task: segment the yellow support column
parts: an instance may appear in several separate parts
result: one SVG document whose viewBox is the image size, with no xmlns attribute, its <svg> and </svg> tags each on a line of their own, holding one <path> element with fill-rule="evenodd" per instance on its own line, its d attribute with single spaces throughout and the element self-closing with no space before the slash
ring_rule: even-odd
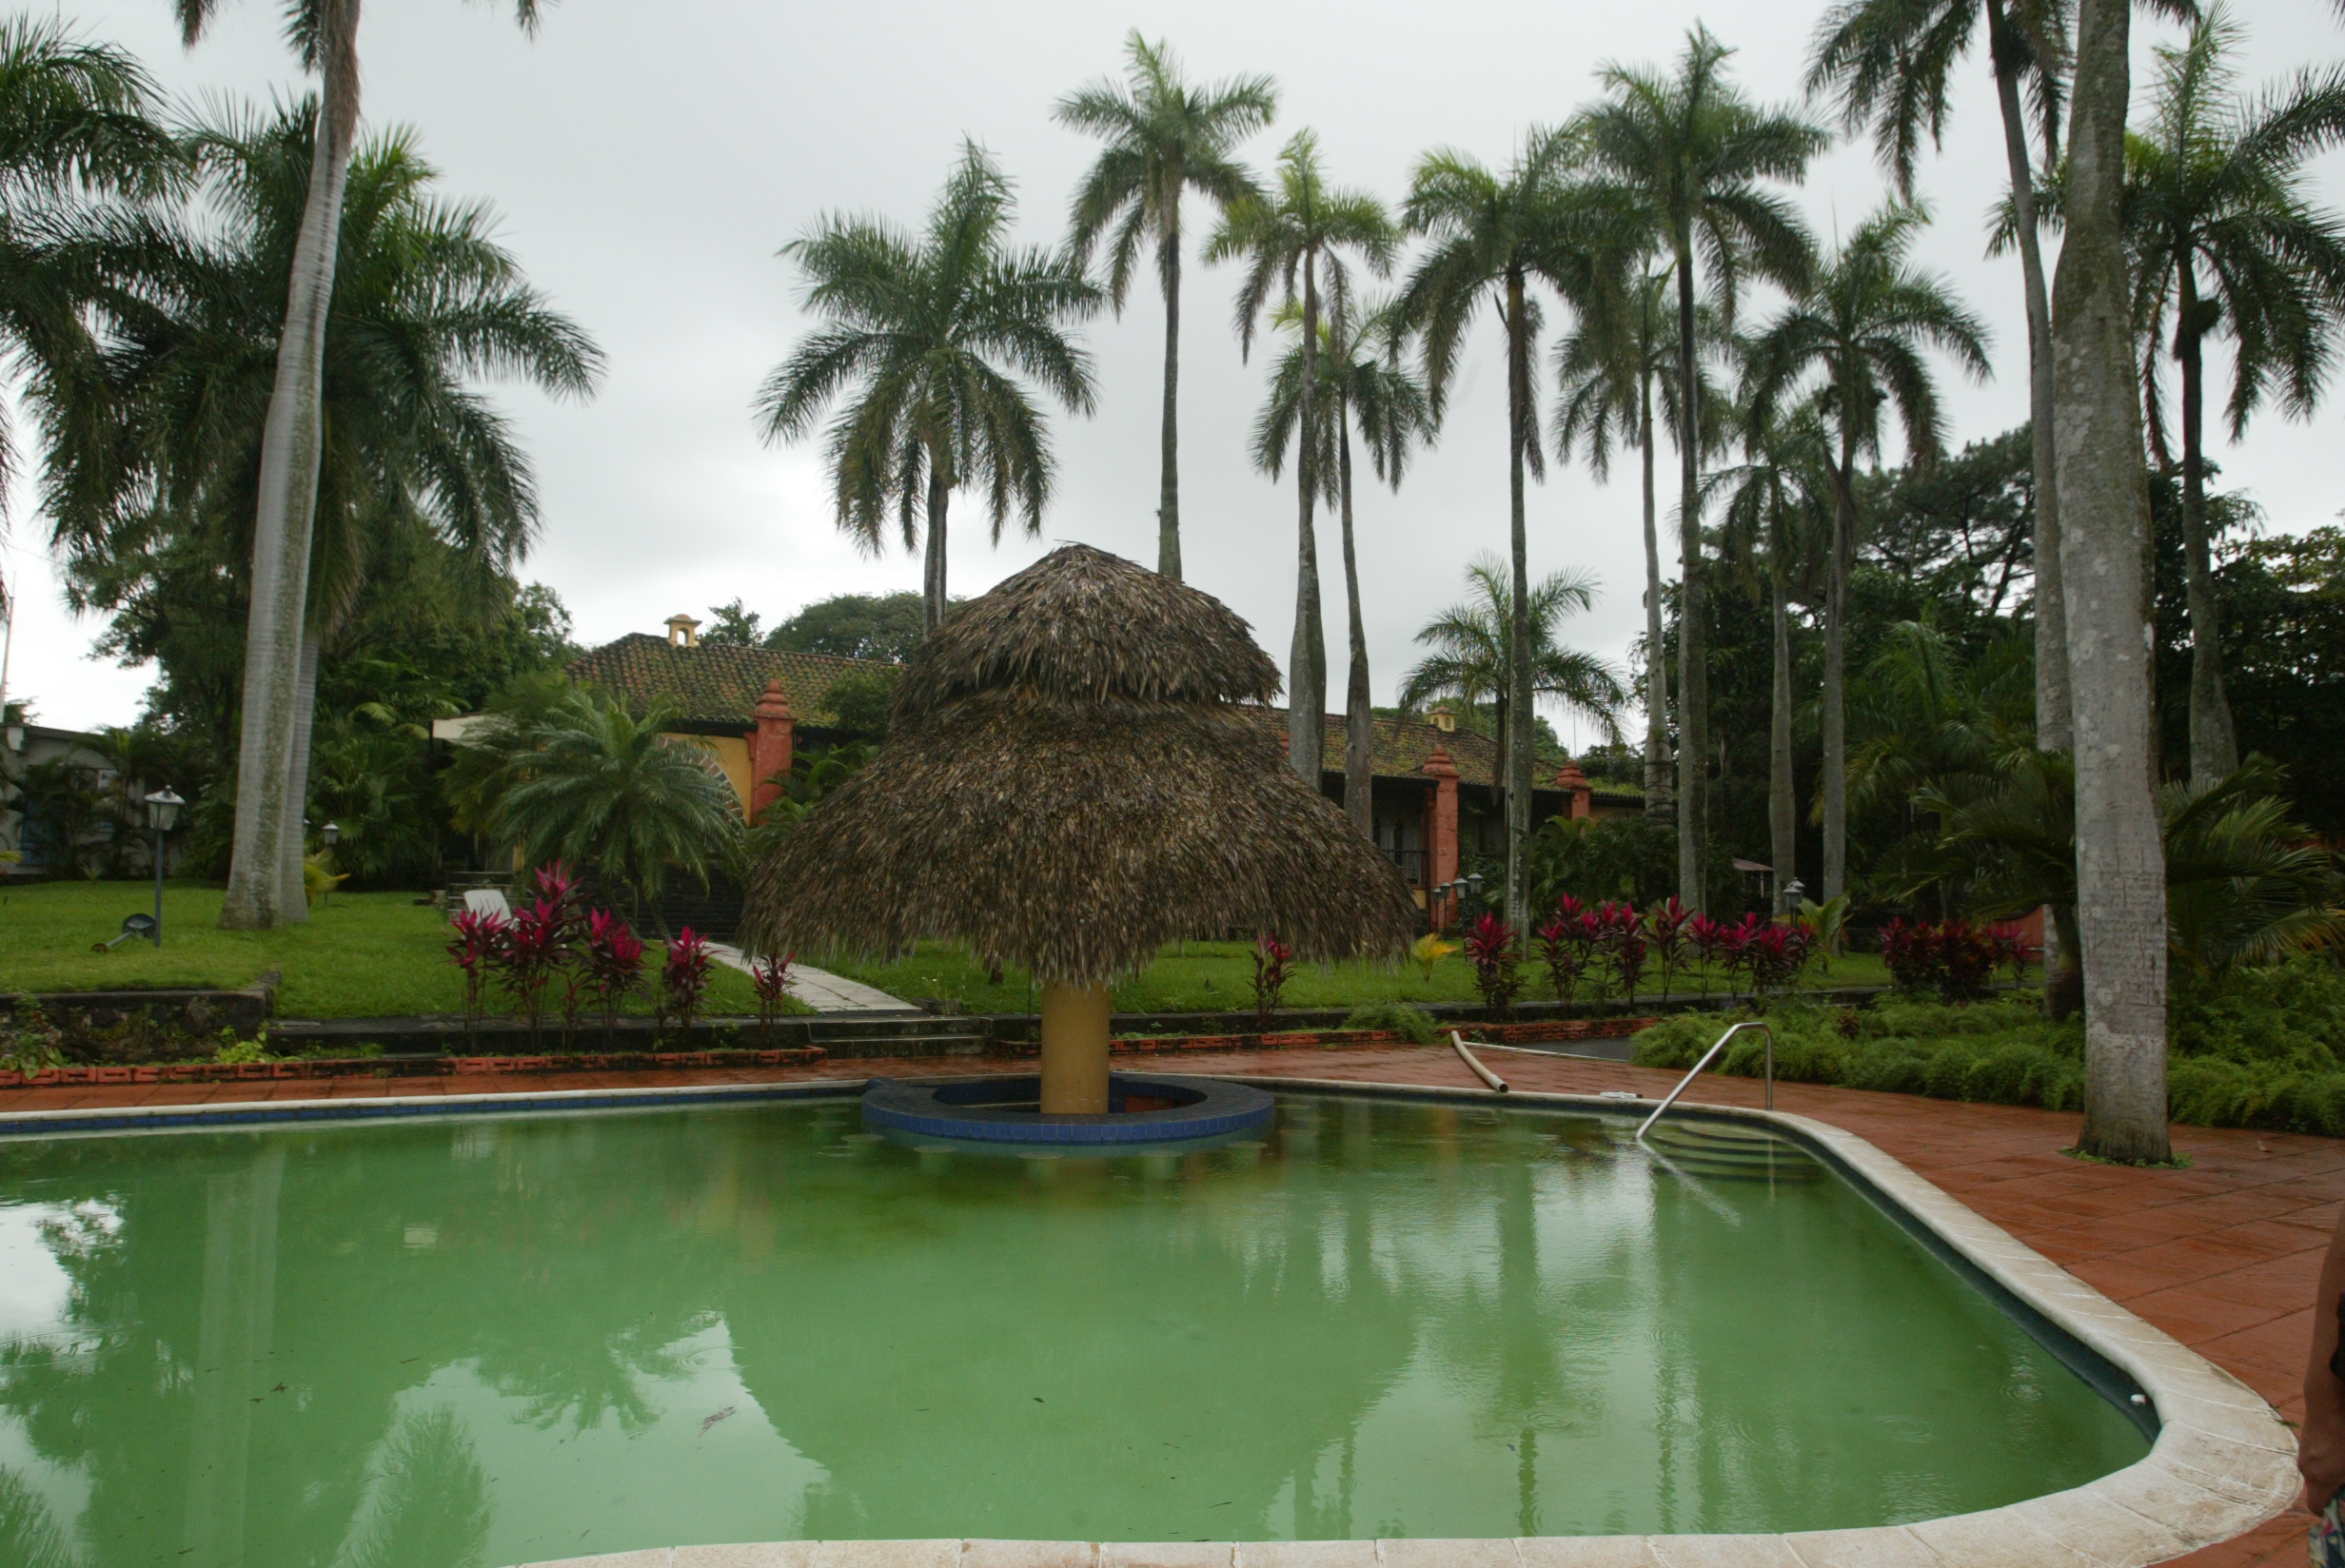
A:
<svg viewBox="0 0 2345 1568">
<path fill-rule="evenodd" d="M 1081 989 L 1046 983 L 1042 993 L 1040 1024 L 1040 1111 L 1045 1114 L 1105 1114 L 1109 1108 L 1110 990 L 1103 985 Z"/>
</svg>

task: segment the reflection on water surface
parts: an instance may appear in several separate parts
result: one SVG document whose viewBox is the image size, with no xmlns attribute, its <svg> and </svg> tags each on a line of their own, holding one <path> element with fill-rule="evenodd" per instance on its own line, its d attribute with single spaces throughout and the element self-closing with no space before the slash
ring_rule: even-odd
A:
<svg viewBox="0 0 2345 1568">
<path fill-rule="evenodd" d="M 745 1107 L 0 1145 L 0 1562 L 34 1568 L 475 1568 L 656 1544 L 816 1537 L 1274 1539 L 1802 1529 L 1866 1524 L 1994 1506 L 2104 1475 L 2146 1451 L 2132 1425 L 1844 1186 L 1790 1145 L 1682 1128 L 1649 1156 L 1596 1117 L 1291 1098 L 1270 1140 L 1180 1159 L 1041 1160 L 924 1153 L 868 1138 L 850 1105 Z"/>
</svg>

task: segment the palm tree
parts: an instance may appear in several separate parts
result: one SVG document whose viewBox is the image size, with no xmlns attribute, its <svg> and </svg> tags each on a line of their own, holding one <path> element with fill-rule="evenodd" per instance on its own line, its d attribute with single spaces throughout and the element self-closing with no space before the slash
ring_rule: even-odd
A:
<svg viewBox="0 0 2345 1568">
<path fill-rule="evenodd" d="M 2143 340 L 2144 402 L 2153 451 L 2171 467 L 2162 406 L 2160 345 L 2169 341 L 2180 371 L 2184 559 L 2193 658 L 2189 721 L 2192 781 L 2203 790 L 2237 768 L 2237 747 L 2222 683 L 2217 600 L 2206 521 L 2202 344 L 2218 332 L 2234 343 L 2234 368 L 2227 415 L 2235 442 L 2272 382 L 2287 414 L 2309 418 L 2317 400 L 2345 298 L 2345 235 L 2334 214 L 2312 208 L 2303 192 L 2305 162 L 2345 139 L 2345 69 L 2303 70 L 2287 87 L 2249 103 L 2227 95 L 2233 74 L 2225 60 L 2239 33 L 2223 7 L 2210 7 L 2182 48 L 2160 47 L 2149 129 L 2128 140 L 2125 223 L 2134 260 L 2136 328 Z"/>
<path fill-rule="evenodd" d="M 229 929 L 264 929 L 303 916 L 304 901 L 285 897 L 279 863 L 290 812 L 297 821 L 302 804 L 291 794 L 297 740 L 297 694 L 308 594 L 311 532 L 325 429 L 322 401 L 329 306 L 334 287 L 342 204 L 361 106 L 357 38 L 361 0 L 292 0 L 287 28 L 304 68 L 321 74 L 323 109 L 314 122 L 315 144 L 298 244 L 292 256 L 272 391 L 265 425 L 256 505 L 231 868 L 219 923 Z M 172 0 L 186 44 L 194 47 L 217 11 L 219 0 Z M 539 0 L 514 0 L 517 22 L 534 33 Z"/>
<path fill-rule="evenodd" d="M 62 26 L 21 17 L 0 23 L 0 357 L 18 377 L 22 395 L 47 437 L 46 507 L 69 529 L 89 509 L 104 510 L 115 487 L 100 480 L 113 421 L 88 308 L 108 302 L 108 269 L 92 266 L 93 200 L 158 194 L 173 184 L 186 163 L 170 133 L 155 120 L 161 95 L 141 64 L 119 48 L 82 41 Z M 0 416 L 0 502 L 5 502 L 20 461 L 4 416 Z M 7 576 L 0 571 L 0 618 L 8 602 Z"/>
<path fill-rule="evenodd" d="M 2075 735 L 2079 937 L 2086 956 L 2086 1107 L 2079 1147 L 2098 1157 L 2135 1163 L 2171 1159 L 2167 1128 L 2165 889 L 2153 776 L 2150 652 L 2144 631 L 2144 566 L 2150 514 L 2132 327 L 2131 279 L 2121 223 L 2132 0 L 2079 0 L 2073 98 L 2062 205 L 2064 238 L 2054 284 L 2055 420 L 2061 551 Z"/>
<path fill-rule="evenodd" d="M 1434 418 L 1441 417 L 1468 327 L 1486 305 L 1494 306 L 1506 336 L 1508 419 L 1509 534 L 1512 579 L 1508 646 L 1534 649 L 1525 506 L 1525 476 L 1545 477 L 1532 371 L 1541 307 L 1532 286 L 1543 282 L 1584 309 L 1623 279 L 1643 237 L 1625 203 L 1571 176 L 1578 148 L 1567 133 L 1534 128 L 1503 174 L 1462 153 L 1438 149 L 1419 162 L 1405 210 L 1408 228 L 1429 242 L 1397 304 L 1400 322 L 1422 337 L 1425 376 Z M 1523 859 L 1530 830 L 1531 756 L 1528 726 L 1515 727 L 1503 754 L 1508 910 L 1527 934 L 1530 916 Z M 1516 714 L 1530 712 L 1535 677 L 1527 664 L 1511 674 L 1508 700 Z"/>
<path fill-rule="evenodd" d="M 1127 37 L 1127 87 L 1103 79 L 1060 99 L 1054 115 L 1062 124 L 1099 137 L 1107 144 L 1076 190 L 1071 208 L 1069 248 L 1083 265 L 1110 228 L 1107 299 L 1117 316 L 1123 311 L 1141 245 L 1153 242 L 1166 314 L 1162 405 L 1158 572 L 1177 579 L 1182 576 L 1178 502 L 1177 410 L 1183 198 L 1192 188 L 1227 211 L 1241 199 L 1260 194 L 1251 175 L 1230 155 L 1236 144 L 1271 124 L 1276 109 L 1276 88 L 1267 74 L 1232 79 L 1200 88 L 1189 87 L 1166 43 L 1149 44 L 1135 28 Z"/>
<path fill-rule="evenodd" d="M 1552 435 L 1560 457 L 1583 454 L 1596 479 L 1606 480 L 1614 443 L 1635 442 L 1640 451 L 1645 575 L 1646 662 L 1645 763 L 1646 816 L 1665 825 L 1675 820 L 1674 781 L 1667 739 L 1669 704 L 1657 522 L 1656 460 L 1659 429 L 1665 426 L 1674 441 L 1685 438 L 1676 412 L 1678 358 L 1668 267 L 1653 268 L 1649 261 L 1637 279 L 1624 287 L 1602 290 L 1583 304 L 1573 328 L 1559 341 L 1554 355 L 1558 398 Z M 1705 381 L 1699 426 L 1712 449 L 1724 451 L 1734 421 L 1728 408 Z M 1696 316 L 1706 345 L 1719 339 L 1714 312 L 1705 307 Z"/>
<path fill-rule="evenodd" d="M 518 376 L 557 396 L 589 396 L 601 373 L 601 350 L 528 284 L 515 258 L 493 239 L 498 215 L 484 204 L 447 205 L 431 190 L 437 176 L 408 131 L 396 130 L 354 151 L 346 172 L 324 349 L 308 590 L 294 698 L 294 742 L 280 852 L 279 922 L 303 918 L 304 830 L 319 662 L 353 609 L 377 556 L 411 529 L 432 537 L 472 566 L 502 572 L 527 552 L 539 517 L 533 473 L 505 419 L 467 383 L 481 376 Z M 127 322 L 126 396 L 150 436 L 163 501 L 132 533 L 225 532 L 245 554 L 240 519 L 255 516 L 276 367 L 280 305 L 300 244 L 316 139 L 313 99 L 266 118 L 231 117 L 195 128 L 187 142 L 211 199 L 204 231 L 178 234 L 167 308 Z"/>
<path fill-rule="evenodd" d="M 1747 273 L 1799 288 L 1810 271 L 1810 241 L 1795 208 L 1764 182 L 1802 180 L 1807 162 L 1828 144 L 1825 132 L 1787 112 L 1755 107 L 1728 81 L 1724 68 L 1731 51 L 1697 25 L 1673 74 L 1609 65 L 1601 72 L 1607 99 L 1583 115 L 1581 131 L 1592 163 L 1634 200 L 1673 263 L 1678 300 L 1677 346 L 1681 385 L 1698 384 L 1697 256 L 1706 267 L 1724 326 L 1731 331 L 1742 278 Z M 1707 866 L 1707 700 L 1705 591 L 1699 503 L 1702 443 L 1698 403 L 1680 441 L 1679 836 L 1679 895 L 1690 910 L 1705 907 Z"/>
<path fill-rule="evenodd" d="M 1754 423 L 1764 426 L 1794 398 L 1809 398 L 1834 438 L 1827 460 L 1837 498 L 1827 566 L 1823 742 L 1823 900 L 1827 903 L 1846 892 L 1846 799 L 1845 653 L 1848 578 L 1861 531 L 1855 487 L 1855 462 L 1881 455 L 1882 407 L 1894 408 L 1911 465 L 1926 468 L 1942 447 L 1938 392 L 1923 354 L 1934 347 L 1950 355 L 1977 379 L 1989 374 L 1985 327 L 1958 302 L 1943 280 L 1910 267 L 1905 257 L 1928 220 L 1921 207 L 1894 203 L 1865 221 L 1752 344 L 1749 395 Z"/>
<path fill-rule="evenodd" d="M 1618 736 L 1616 714 L 1628 697 L 1615 672 L 1597 656 L 1558 645 L 1554 637 L 1564 617 L 1592 606 L 1597 582 L 1585 573 L 1557 572 L 1533 586 L 1529 596 L 1529 657 L 1514 659 L 1513 578 L 1506 561 L 1484 554 L 1467 566 L 1468 598 L 1439 613 L 1417 633 L 1416 641 L 1434 651 L 1407 673 L 1400 695 L 1402 708 L 1412 711 L 1436 698 L 1452 698 L 1471 708 L 1488 703 L 1494 711 L 1497 751 L 1502 757 L 1511 755 L 1518 729 L 1514 716 L 1526 711 L 1514 696 L 1518 671 L 1528 669 L 1533 696 L 1553 698 L 1591 719 L 1610 736 Z M 1519 728 L 1525 735 L 1535 727 L 1527 718 Z"/>
<path fill-rule="evenodd" d="M 1380 203 L 1366 193 L 1330 189 L 1325 182 L 1316 134 L 1305 128 L 1281 150 L 1276 192 L 1241 200 L 1230 208 L 1206 249 L 1209 262 L 1244 257 L 1249 267 L 1234 308 L 1242 354 L 1250 354 L 1257 322 L 1272 300 L 1300 306 L 1303 364 L 1299 380 L 1298 419 L 1302 430 L 1314 429 L 1322 272 L 1330 296 L 1340 303 L 1349 295 L 1350 282 L 1343 252 L 1351 251 L 1378 277 L 1389 272 L 1396 237 Z M 1295 627 L 1290 654 L 1289 764 L 1316 787 L 1323 749 L 1327 668 L 1313 512 L 1321 483 L 1310 441 L 1298 446 L 1298 575 Z"/>
<path fill-rule="evenodd" d="M 579 688 L 506 744 L 490 825 L 531 866 L 558 860 L 594 869 L 598 875 L 656 906 L 671 869 L 704 882 L 711 868 L 720 863 L 739 823 L 738 800 L 707 747 L 662 735 L 668 715 L 655 709 L 639 715 L 609 695 Z"/>
<path fill-rule="evenodd" d="M 1015 200 L 1009 183 L 976 143 L 967 143 L 917 240 L 877 221 L 830 216 L 781 251 L 800 267 L 805 304 L 832 323 L 806 339 L 765 381 L 755 402 L 768 441 L 804 437 L 830 402 L 854 391 L 827 433 L 838 522 L 868 551 L 880 551 L 891 509 L 907 550 L 919 549 L 925 521 L 923 633 L 933 633 L 947 612 L 947 508 L 953 489 L 973 482 L 984 484 L 996 545 L 1014 506 L 1034 537 L 1056 472 L 1042 417 L 1018 377 L 1021 373 L 1074 412 L 1091 413 L 1094 402 L 1091 359 L 1065 328 L 1095 311 L 1101 296 L 1074 261 L 1034 248 L 1012 250 L 1005 240 Z"/>
<path fill-rule="evenodd" d="M 2034 519 L 2037 725 L 2040 745 L 2064 751 L 2072 741 L 2053 440 L 2053 367 L 2050 307 L 2039 238 L 2038 169 L 2029 140 L 2040 137 L 2046 167 L 2056 163 L 2071 0 L 1838 0 L 1819 28 L 1807 82 L 1810 93 L 1836 93 L 1845 126 L 1872 125 L 1877 150 L 1904 200 L 1913 200 L 1916 162 L 1922 133 L 1940 147 L 1956 70 L 1983 29 L 2001 118 L 2014 240 L 2021 265 L 2029 350 Z"/>
<path fill-rule="evenodd" d="M 1346 713 L 1345 801 L 1347 812 L 1365 833 L 1372 834 L 1372 696 L 1357 568 L 1353 509 L 1352 439 L 1355 429 L 1368 449 L 1374 474 L 1397 491 L 1416 444 L 1429 440 L 1435 428 L 1424 386 L 1402 363 L 1392 310 L 1389 304 L 1366 308 L 1355 324 L 1350 308 L 1330 314 L 1320 343 L 1317 396 L 1314 400 L 1314 469 L 1323 476 L 1322 499 L 1339 508 L 1348 605 L 1349 662 Z M 1299 343 L 1282 356 L 1273 374 L 1271 394 L 1256 422 L 1252 455 L 1256 465 L 1276 480 L 1300 426 L 1303 353 Z M 1281 310 L 1276 323 L 1291 330 L 1299 328 L 1299 313 Z"/>
<path fill-rule="evenodd" d="M 1790 410 L 1760 424 L 1744 415 L 1745 462 L 1709 475 L 1704 494 L 1724 493 L 1722 531 L 1724 558 L 1764 581 L 1770 608 L 1772 650 L 1768 815 L 1775 887 L 1785 888 L 1797 875 L 1797 809 L 1793 743 L 1794 697 L 1790 638 L 1790 605 L 1795 593 L 1805 596 L 1825 555 L 1839 498 L 1823 421 L 1811 405 Z"/>
</svg>

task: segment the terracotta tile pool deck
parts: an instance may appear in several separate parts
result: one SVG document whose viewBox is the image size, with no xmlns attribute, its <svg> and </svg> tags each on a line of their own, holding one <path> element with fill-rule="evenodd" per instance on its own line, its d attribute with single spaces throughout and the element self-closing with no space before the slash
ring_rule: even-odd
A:
<svg viewBox="0 0 2345 1568">
<path fill-rule="evenodd" d="M 2302 1416 L 2300 1385 L 2319 1265 L 2345 1194 L 2345 1141 L 2276 1133 L 2176 1127 L 2175 1145 L 2194 1161 L 2186 1170 L 2140 1170 L 2083 1164 L 2059 1152 L 2075 1141 L 2078 1116 L 1804 1085 L 1780 1085 L 1777 1108 L 1830 1123 L 1871 1142 L 2004 1229 L 2256 1389 L 2293 1423 Z M 165 1085 L 119 1085 L 0 1090 L 0 1111 L 767 1082 L 963 1074 L 989 1065 L 962 1058 L 837 1060 L 801 1068 Z M 1135 1070 L 1210 1072 L 1479 1089 L 1462 1062 L 1446 1047 L 1200 1053 L 1130 1063 Z M 1489 1049 L 1483 1060 L 1512 1085 L 1527 1090 L 1585 1093 L 1626 1088 L 1650 1097 L 1665 1092 L 1676 1074 L 1619 1063 Z M 2305 1515 L 2278 1519 L 2248 1536 L 2176 1560 L 2189 1568 L 2250 1568 L 2303 1561 Z M 1763 1089 L 1755 1081 L 1711 1076 L 1688 1090 L 1687 1102 L 1756 1107 Z"/>
</svg>

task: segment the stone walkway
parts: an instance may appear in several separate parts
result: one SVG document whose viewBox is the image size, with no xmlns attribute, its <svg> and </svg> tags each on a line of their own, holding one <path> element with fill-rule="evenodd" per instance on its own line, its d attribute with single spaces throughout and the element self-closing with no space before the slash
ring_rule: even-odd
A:
<svg viewBox="0 0 2345 1568">
<path fill-rule="evenodd" d="M 922 1010 L 910 1003 L 876 989 L 814 967 L 793 962 L 784 988 L 793 996 L 822 1013 L 888 1012 L 916 1013 Z M 751 972 L 751 962 L 739 948 L 728 944 L 710 943 L 711 957 L 744 973 Z"/>
<path fill-rule="evenodd" d="M 2079 1128 L 2076 1115 L 1801 1085 L 1778 1086 L 1777 1107 L 1834 1124 L 1870 1141 L 1971 1207 L 2256 1388 L 2293 1422 L 2302 1418 L 2301 1382 L 2319 1263 L 2345 1195 L 2345 1141 L 2283 1134 L 2177 1127 L 2175 1145 L 2194 1161 L 2187 1170 L 2140 1170 L 2086 1165 L 2061 1155 Z M 525 1085 L 510 1077 L 84 1087 L 0 1090 L 0 1110 L 32 1110 L 122 1106 L 784 1081 L 967 1073 L 967 1059 L 871 1059 L 798 1068 L 531 1075 Z M 1185 1071 L 1479 1088 L 1463 1063 L 1448 1049 L 1406 1047 L 1201 1054 L 1181 1061 Z M 1677 1075 L 1613 1062 L 1493 1049 L 1483 1059 L 1508 1083 L 1527 1090 L 1590 1093 L 1613 1088 L 1657 1097 Z M 2249 1536 L 2178 1560 L 2188 1568 L 2256 1568 L 2303 1561 L 2305 1518 L 2278 1519 Z M 1763 1094 L 1757 1082 L 1711 1076 L 1688 1090 L 1688 1103 L 1757 1106 Z"/>
</svg>

